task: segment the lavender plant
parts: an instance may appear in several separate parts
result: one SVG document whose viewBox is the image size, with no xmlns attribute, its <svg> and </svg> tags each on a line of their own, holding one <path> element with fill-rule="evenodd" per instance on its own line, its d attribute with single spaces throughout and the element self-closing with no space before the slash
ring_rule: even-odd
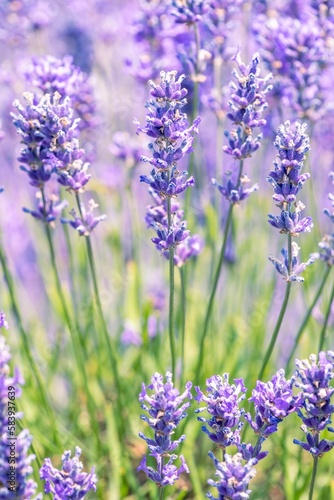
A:
<svg viewBox="0 0 334 500">
<path fill-rule="evenodd" d="M 52 464 L 49 458 L 45 459 L 40 471 L 40 476 L 45 482 L 44 493 L 52 493 L 52 498 L 55 500 L 66 498 L 74 500 L 84 498 L 88 492 L 92 490 L 96 491 L 97 476 L 96 475 L 93 466 L 90 473 L 83 472 L 83 463 L 79 460 L 82 450 L 77 446 L 75 450 L 75 454 L 71 459 L 71 451 L 65 451 L 62 456 L 62 469 L 60 470 L 56 469 Z"/>
<path fill-rule="evenodd" d="M 297 365 L 295 386 L 301 389 L 302 405 L 298 411 L 298 415 L 303 423 L 301 427 L 306 436 L 307 443 L 294 438 L 294 443 L 299 445 L 313 456 L 313 470 L 310 487 L 309 499 L 312 500 L 314 489 L 318 463 L 318 459 L 331 450 L 334 446 L 334 440 L 321 439 L 321 433 L 326 430 L 334 433 L 334 428 L 330 426 L 331 422 L 331 417 L 334 411 L 334 405 L 330 403 L 334 390 L 331 385 L 331 381 L 334 377 L 334 353 L 331 351 L 325 352 L 321 351 L 318 356 L 318 360 L 316 355 L 311 355 L 309 359 L 301 360 L 295 360 Z"/>
<path fill-rule="evenodd" d="M 166 372 L 166 383 L 163 382 L 163 376 L 157 373 L 152 376 L 151 384 L 147 386 L 142 385 L 142 390 L 139 396 L 139 400 L 142 404 L 142 408 L 149 414 L 148 418 L 145 414 L 140 417 L 154 430 L 154 438 L 146 437 L 142 432 L 138 435 L 147 442 L 150 455 L 156 461 L 156 469 L 148 466 L 146 456 L 144 456 L 137 470 L 145 473 L 149 479 L 155 482 L 160 489 L 159 498 L 163 498 L 163 488 L 174 483 L 180 477 L 181 473 L 189 471 L 183 456 L 180 454 L 181 465 L 178 469 L 174 464 L 178 456 L 172 453 L 187 436 L 183 435 L 178 440 L 173 440 L 172 436 L 177 428 L 181 420 L 188 415 L 184 412 L 190 405 L 189 401 L 183 402 L 187 399 L 192 399 L 192 395 L 190 391 L 192 385 L 189 381 L 185 387 L 185 391 L 181 394 L 174 387 L 172 380 L 172 373 Z M 147 389 L 154 391 L 152 394 L 148 393 Z"/>
<path fill-rule="evenodd" d="M 152 99 L 146 102 L 148 113 L 146 117 L 146 126 L 142 127 L 136 119 L 137 133 L 142 132 L 154 139 L 154 143 L 149 143 L 149 148 L 153 155 L 152 158 L 145 157 L 141 158 L 153 166 L 150 177 L 144 175 L 140 177 L 141 182 L 147 183 L 154 192 L 163 199 L 167 200 L 165 208 L 161 205 L 160 210 L 165 210 L 163 217 L 158 221 L 154 220 L 152 224 L 157 233 L 157 237 L 152 240 L 156 245 L 169 260 L 170 268 L 169 334 L 172 365 L 172 372 L 175 376 L 176 358 L 174 332 L 174 262 L 175 249 L 178 244 L 185 241 L 189 234 L 185 221 L 180 221 L 179 217 L 172 210 L 172 198 L 183 192 L 189 187 L 194 185 L 193 177 L 187 178 L 187 171 L 180 172 L 177 167 L 178 163 L 186 154 L 190 154 L 193 150 L 194 135 L 198 133 L 198 126 L 201 118 L 196 118 L 189 128 L 186 114 L 179 111 L 185 106 L 187 90 L 181 86 L 184 76 L 176 77 L 176 71 L 166 73 L 162 71 L 160 75 L 161 80 L 160 85 L 150 82 Z"/>
<path fill-rule="evenodd" d="M 270 343 L 266 351 L 258 378 L 262 377 L 275 345 L 289 300 L 292 282 L 303 282 L 303 278 L 299 276 L 307 267 L 315 261 L 315 257 L 311 255 L 306 263 L 300 263 L 298 259 L 299 246 L 292 241 L 292 237 L 297 237 L 304 232 L 310 232 L 313 226 L 312 218 L 308 216 L 303 218 L 301 214 L 305 207 L 301 201 L 297 200 L 297 196 L 304 184 L 310 177 L 310 173 L 301 173 L 306 155 L 310 148 L 308 135 L 306 133 L 306 124 L 295 123 L 294 127 L 290 127 L 290 121 L 280 126 L 274 144 L 278 151 L 277 158 L 274 163 L 275 169 L 270 172 L 268 179 L 274 190 L 273 198 L 282 212 L 277 216 L 272 214 L 268 215 L 270 225 L 279 230 L 281 234 L 287 234 L 287 249 L 282 249 L 283 262 L 270 255 L 269 259 L 274 265 L 278 273 L 284 276 L 287 283 L 285 294 L 282 305 Z"/>
</svg>

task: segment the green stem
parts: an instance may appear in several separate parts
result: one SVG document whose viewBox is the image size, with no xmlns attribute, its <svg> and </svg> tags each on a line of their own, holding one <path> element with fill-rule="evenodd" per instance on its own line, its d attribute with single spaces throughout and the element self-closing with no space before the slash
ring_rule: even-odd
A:
<svg viewBox="0 0 334 500">
<path fill-rule="evenodd" d="M 185 338 L 186 316 L 186 269 L 183 265 L 180 269 L 181 294 L 181 366 L 180 385 L 182 388 L 183 384 L 183 378 L 185 370 Z"/>
<path fill-rule="evenodd" d="M 107 349 L 110 363 L 113 374 L 119 400 L 120 408 L 123 408 L 122 401 L 122 391 L 118 369 L 118 365 L 116 353 L 114 351 L 109 334 L 107 325 L 105 320 L 101 303 L 97 279 L 95 261 L 90 237 L 89 235 L 85 237 L 87 253 L 93 285 L 95 303 L 97 307 L 99 318 Z M 116 420 L 119 426 L 119 431 L 124 428 L 124 422 L 121 413 Z M 76 192 L 76 199 L 79 212 L 83 221 L 83 216 L 80 201 L 79 194 Z"/>
<path fill-rule="evenodd" d="M 13 279 L 9 270 L 4 252 L 1 243 L 0 246 L 0 259 L 11 302 L 11 309 L 21 336 L 21 340 L 23 344 L 23 349 L 40 392 L 46 412 L 50 421 L 51 428 L 53 432 L 56 443 L 60 444 L 58 437 L 57 424 L 54 412 L 49 401 L 45 387 L 38 367 L 31 352 L 29 337 L 24 328 L 19 308 Z"/>
<path fill-rule="evenodd" d="M 224 260 L 227 243 L 229 230 L 231 224 L 233 208 L 234 204 L 230 204 L 228 211 L 227 216 L 223 238 L 222 246 L 218 263 L 210 296 L 206 312 L 203 330 L 200 345 L 197 368 L 196 369 L 196 385 L 199 381 L 204 358 L 204 349 L 205 341 L 207 334 L 215 297 L 222 267 Z"/>
<path fill-rule="evenodd" d="M 321 332 L 320 337 L 318 352 L 322 351 L 322 350 L 324 346 L 326 331 L 331 311 L 332 304 L 334 299 L 334 282 L 333 284 L 330 299 L 326 313 L 325 318 L 324 324 Z"/>
<path fill-rule="evenodd" d="M 312 500 L 313 496 L 314 489 L 316 476 L 317 472 L 318 465 L 318 461 L 319 457 L 313 457 L 313 465 L 312 474 L 309 492 L 309 500 Z"/>
<path fill-rule="evenodd" d="M 326 282 L 331 270 L 331 266 L 328 266 L 325 273 L 321 283 L 315 296 L 311 304 L 297 333 L 294 344 L 293 348 L 286 364 L 286 373 L 290 364 L 290 363 L 300 341 L 302 335 L 310 318 L 314 308 L 320 297 L 324 288 Z"/>
<path fill-rule="evenodd" d="M 95 414 L 95 410 L 93 404 L 93 400 L 90 393 L 85 366 L 84 355 L 82 345 L 83 347 L 83 339 L 81 338 L 79 326 L 73 323 L 67 307 L 66 300 L 63 292 L 57 265 L 54 247 L 50 227 L 47 222 L 44 227 L 48 244 L 51 264 L 53 271 L 57 292 L 61 305 L 64 318 L 71 336 L 72 343 L 76 358 L 77 364 L 82 376 L 86 395 L 87 395 L 87 406 L 90 416 L 91 423 L 97 440 L 98 442 L 99 430 Z M 45 195 L 43 189 L 41 189 L 42 197 L 45 209 L 46 206 Z"/>
<path fill-rule="evenodd" d="M 270 358 L 277 340 L 281 325 L 286 311 L 291 289 L 291 281 L 287 281 L 285 294 L 282 305 L 272 337 L 269 345 L 265 354 L 263 362 L 258 376 L 258 380 L 261 380 Z M 292 253 L 291 236 L 289 233 L 288 238 L 288 263 L 289 261 L 288 270 L 290 276 L 291 271 L 292 257 Z"/>
<path fill-rule="evenodd" d="M 176 361 L 175 346 L 174 318 L 174 262 L 174 248 L 171 247 L 169 250 L 169 337 L 171 357 L 173 380 L 175 380 Z M 167 202 L 168 229 L 169 232 L 171 225 L 171 199 L 172 198 L 168 197 Z"/>
<path fill-rule="evenodd" d="M 162 487 L 160 487 L 159 498 L 159 500 L 163 500 L 164 492 L 164 488 Z"/>
</svg>

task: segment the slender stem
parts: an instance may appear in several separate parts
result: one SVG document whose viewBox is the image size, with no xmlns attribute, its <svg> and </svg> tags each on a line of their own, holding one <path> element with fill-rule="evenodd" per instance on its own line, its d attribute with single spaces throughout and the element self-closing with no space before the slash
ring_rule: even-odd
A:
<svg viewBox="0 0 334 500">
<path fill-rule="evenodd" d="M 318 461 L 319 457 L 313 457 L 313 465 L 312 474 L 309 492 L 309 500 L 312 500 L 313 496 L 314 489 L 316 476 L 317 472 L 318 465 Z M 316 441 L 318 445 L 319 438 L 318 434 L 316 437 Z"/>
<path fill-rule="evenodd" d="M 234 204 L 230 204 L 228 211 L 225 227 L 222 246 L 218 263 L 208 304 L 205 317 L 204 326 L 200 343 L 200 347 L 196 372 L 196 384 L 200 380 L 200 376 L 204 358 L 204 349 L 205 341 L 207 334 L 215 297 L 222 267 L 224 260 L 228 237 L 229 229 L 231 224 L 233 208 Z"/>
<path fill-rule="evenodd" d="M 100 323 L 102 327 L 102 330 L 107 348 L 109 359 L 114 378 L 120 405 L 119 407 L 123 409 L 122 402 L 122 397 L 123 393 L 121 387 L 120 378 L 118 370 L 118 363 L 116 354 L 114 351 L 109 334 L 107 325 L 105 320 L 101 303 L 97 279 L 95 261 L 90 237 L 89 235 L 85 237 L 87 253 L 93 285 L 95 303 L 98 311 Z M 76 199 L 79 212 L 82 219 L 83 217 L 80 201 L 79 194 L 76 192 Z M 120 414 L 117 422 L 119 426 L 119 431 L 124 428 L 124 423 L 123 418 Z"/>
<path fill-rule="evenodd" d="M 164 492 L 164 488 L 162 487 L 160 487 L 159 496 L 159 500 L 163 500 Z"/>
<path fill-rule="evenodd" d="M 175 381 L 176 358 L 175 349 L 174 316 L 174 253 L 174 248 L 171 247 L 169 250 L 169 337 L 171 356 L 172 370 L 173 378 Z M 167 203 L 168 229 L 168 233 L 171 226 L 171 198 L 168 196 Z"/>
<path fill-rule="evenodd" d="M 13 279 L 9 270 L 4 252 L 0 243 L 0 259 L 11 302 L 11 309 L 20 333 L 23 344 L 23 350 L 28 360 L 32 372 L 34 376 L 40 392 L 46 412 L 50 421 L 51 426 L 57 445 L 59 442 L 57 428 L 57 422 L 53 410 L 49 401 L 45 387 L 38 367 L 31 352 L 29 337 L 24 328 L 19 308 Z"/>
<path fill-rule="evenodd" d="M 290 364 L 293 356 L 295 352 L 300 341 L 302 335 L 310 318 L 314 308 L 320 297 L 324 288 L 324 286 L 330 273 L 332 267 L 328 266 L 325 273 L 321 283 L 315 296 L 309 308 L 308 309 L 303 321 L 297 333 L 294 344 L 286 364 L 286 372 Z"/>
<path fill-rule="evenodd" d="M 86 396 L 87 394 L 87 406 L 90 416 L 91 423 L 96 437 L 98 440 L 99 430 L 95 414 L 95 410 L 93 404 L 93 400 L 89 388 L 85 365 L 83 349 L 83 341 L 80 334 L 79 326 L 74 324 L 71 318 L 63 292 L 57 265 L 55 252 L 50 227 L 48 223 L 44 224 L 50 255 L 51 264 L 53 271 L 57 292 L 61 304 L 63 315 L 71 336 L 71 339 L 77 362 L 77 365 L 81 373 L 83 380 Z M 45 210 L 46 204 L 44 191 L 42 188 L 41 191 Z"/>
<path fill-rule="evenodd" d="M 182 388 L 183 384 L 183 378 L 185 370 L 185 338 L 186 316 L 186 287 L 185 289 L 186 281 L 186 269 L 184 266 L 180 268 L 181 293 L 181 366 L 180 385 Z"/>
<path fill-rule="evenodd" d="M 334 282 L 333 284 L 330 299 L 326 313 L 323 327 L 321 332 L 320 337 L 318 352 L 322 351 L 322 350 L 324 346 L 326 332 L 329 319 L 334 298 Z"/>
<path fill-rule="evenodd" d="M 270 358 L 276 343 L 282 322 L 286 311 L 291 289 L 291 281 L 287 281 L 285 294 L 282 305 L 272 337 L 269 345 L 265 354 L 263 362 L 258 376 L 258 380 L 261 380 Z M 291 272 L 292 258 L 292 253 L 291 236 L 289 233 L 288 238 L 288 264 L 289 276 Z"/>
</svg>

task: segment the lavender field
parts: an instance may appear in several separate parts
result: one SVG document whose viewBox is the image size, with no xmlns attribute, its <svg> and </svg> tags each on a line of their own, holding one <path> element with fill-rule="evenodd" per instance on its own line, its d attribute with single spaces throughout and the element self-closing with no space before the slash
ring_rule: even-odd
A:
<svg viewBox="0 0 334 500">
<path fill-rule="evenodd" d="M 0 0 L 0 499 L 199 500 L 334 500 L 334 382 L 334 10 L 333 0 Z"/>
</svg>

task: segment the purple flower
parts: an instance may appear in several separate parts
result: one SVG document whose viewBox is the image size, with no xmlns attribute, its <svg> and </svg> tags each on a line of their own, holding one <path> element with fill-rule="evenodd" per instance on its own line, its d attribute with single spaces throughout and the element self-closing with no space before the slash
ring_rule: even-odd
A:
<svg viewBox="0 0 334 500">
<path fill-rule="evenodd" d="M 226 454 L 224 462 L 220 462 L 213 454 L 212 452 L 209 452 L 209 456 L 213 461 L 216 468 L 216 475 L 219 479 L 216 481 L 210 479 L 208 482 L 209 485 L 217 489 L 218 495 L 218 499 L 210 493 L 205 494 L 211 500 L 222 500 L 226 499 L 235 500 L 246 500 L 250 498 L 251 490 L 248 489 L 251 479 L 255 476 L 256 472 L 253 467 L 256 463 L 256 459 L 243 463 L 241 453 L 238 453 L 233 456 Z"/>
<path fill-rule="evenodd" d="M 312 254 L 312 255 L 315 259 L 319 259 L 325 262 L 329 266 L 333 266 L 334 264 L 334 234 L 330 235 L 325 235 L 319 243 L 318 245 L 320 249 L 320 251 Z"/>
<path fill-rule="evenodd" d="M 300 249 L 296 243 L 292 241 L 291 257 L 291 269 L 289 263 L 289 255 L 287 249 L 282 249 L 281 252 L 284 258 L 283 262 L 272 256 L 269 257 L 269 259 L 274 265 L 277 271 L 284 277 L 286 281 L 299 282 L 303 282 L 304 278 L 298 276 L 305 270 L 307 266 L 314 263 L 317 257 L 317 254 L 311 254 L 307 262 L 305 263 L 300 263 L 298 258 L 298 254 Z"/>
<path fill-rule="evenodd" d="M 156 231 L 157 237 L 152 238 L 152 242 L 155 244 L 157 249 L 164 253 L 165 252 L 175 247 L 188 238 L 190 232 L 187 229 L 186 221 L 182 221 L 181 223 L 177 225 L 174 223 L 172 223 L 169 229 L 161 224 L 156 223 L 152 225 Z"/>
<path fill-rule="evenodd" d="M 234 379 L 234 384 L 229 384 L 229 375 L 225 373 L 222 379 L 219 375 L 213 376 L 206 381 L 206 388 L 207 396 L 202 392 L 199 387 L 195 387 L 197 394 L 195 399 L 199 402 L 205 402 L 207 406 L 195 411 L 198 413 L 206 410 L 210 415 L 209 420 L 199 416 L 198 421 L 206 422 L 209 427 L 203 426 L 202 429 L 209 437 L 214 442 L 220 447 L 225 448 L 225 447 L 238 444 L 240 441 L 239 431 L 241 426 L 240 418 L 245 411 L 239 408 L 239 404 L 245 397 L 246 388 L 242 379 Z"/>
<path fill-rule="evenodd" d="M 180 456 L 183 465 L 178 469 L 172 465 L 177 456 L 172 454 L 168 463 L 164 464 L 164 457 L 171 454 L 185 438 L 185 434 L 176 440 L 171 440 L 177 427 L 181 420 L 187 416 L 185 411 L 190 405 L 190 401 L 184 402 L 185 399 L 193 399 L 190 390 L 192 385 L 189 381 L 185 387 L 185 391 L 181 394 L 174 387 L 172 381 L 172 373 L 166 372 L 166 382 L 164 384 L 162 375 L 157 373 L 152 376 L 152 383 L 148 386 L 142 385 L 142 390 L 139 396 L 139 400 L 142 404 L 141 407 L 147 412 L 149 416 L 141 415 L 141 419 L 145 421 L 154 431 L 154 438 L 146 437 L 142 432 L 138 435 L 147 442 L 150 455 L 155 458 L 157 465 L 157 471 L 147 466 L 145 457 L 137 469 L 144 471 L 150 479 L 154 481 L 157 485 L 162 487 L 168 484 L 173 484 L 183 470 L 189 472 L 182 456 Z M 148 390 L 153 391 L 150 395 Z"/>
<path fill-rule="evenodd" d="M 120 340 L 123 345 L 129 345 L 140 346 L 142 343 L 142 339 L 138 331 L 133 326 L 131 323 L 127 323 L 129 324 L 126 324 L 121 336 Z"/>
<path fill-rule="evenodd" d="M 172 0 L 172 8 L 170 13 L 175 17 L 176 23 L 195 23 L 201 21 L 203 16 L 209 9 L 209 4 L 204 0 Z"/>
<path fill-rule="evenodd" d="M 92 175 L 87 172 L 90 167 L 90 163 L 86 162 L 85 163 L 79 159 L 74 161 L 66 170 L 59 170 L 57 177 L 58 182 L 65 187 L 70 192 L 80 193 L 84 192 L 86 184 L 88 183 Z"/>
<path fill-rule="evenodd" d="M 31 184 L 36 187 L 42 187 L 50 178 L 52 173 L 58 169 L 66 169 L 76 160 L 81 158 L 84 151 L 80 149 L 76 138 L 78 121 L 73 118 L 73 110 L 69 104 L 69 99 L 65 99 L 63 103 L 60 102 L 60 94 L 56 93 L 52 97 L 48 94 L 44 95 L 38 102 L 32 93 L 25 93 L 24 97 L 28 103 L 24 108 L 18 101 L 14 101 L 14 106 L 19 110 L 19 115 L 12 114 L 14 124 L 21 137 L 24 146 L 18 160 L 24 164 L 23 168 L 29 175 Z"/>
<path fill-rule="evenodd" d="M 76 117 L 81 118 L 78 127 L 81 130 L 92 128 L 96 125 L 94 116 L 96 107 L 92 89 L 88 75 L 73 64 L 73 60 L 71 56 L 67 56 L 62 59 L 58 59 L 51 56 L 45 56 L 40 58 L 33 58 L 32 63 L 26 72 L 26 79 L 29 84 L 39 89 L 45 94 L 50 94 L 59 93 L 63 102 L 66 97 L 70 98 L 71 105 L 75 112 Z"/>
<path fill-rule="evenodd" d="M 226 179 L 223 185 L 218 184 L 215 178 L 211 180 L 212 184 L 216 186 L 220 192 L 229 202 L 233 204 L 237 204 L 250 196 L 254 192 L 258 190 L 258 184 L 255 184 L 251 187 L 245 189 L 245 185 L 250 182 L 250 179 L 245 175 L 242 176 L 240 180 L 239 187 L 231 178 L 229 174 L 224 174 Z"/>
<path fill-rule="evenodd" d="M 60 471 L 53 466 L 50 459 L 46 458 L 40 470 L 40 477 L 45 481 L 44 492 L 54 494 L 54 500 L 63 500 L 64 498 L 74 500 L 78 500 L 84 498 L 87 493 L 91 490 L 96 491 L 97 478 L 93 466 L 90 473 L 82 472 L 83 466 L 79 459 L 81 452 L 80 448 L 76 447 L 75 452 L 75 456 L 71 459 L 71 451 L 65 451 L 62 457 L 62 469 Z"/>
<path fill-rule="evenodd" d="M 4 500 L 11 499 L 15 500 L 18 499 L 30 500 L 34 498 L 34 500 L 42 500 L 42 495 L 35 496 L 37 485 L 33 479 L 28 479 L 32 472 L 31 462 L 35 459 L 35 455 L 27 455 L 31 444 L 32 438 L 27 429 L 23 429 L 15 440 L 6 433 L 0 436 L 0 498 Z M 10 458 L 10 453 L 15 449 L 15 470 L 13 474 Z M 12 487 L 9 490 L 8 486 Z"/>
<path fill-rule="evenodd" d="M 274 376 L 271 381 L 265 383 L 261 381 L 257 381 L 256 386 L 252 392 L 252 397 L 248 400 L 253 402 L 255 410 L 255 416 L 254 421 L 249 413 L 245 414 L 245 418 L 249 423 L 255 433 L 266 439 L 271 434 L 277 431 L 277 427 L 280 422 L 291 413 L 297 411 L 301 404 L 301 397 L 293 395 L 294 378 L 287 380 L 285 378 L 285 373 L 282 368 Z"/>
<path fill-rule="evenodd" d="M 5 315 L 1 310 L 0 312 L 0 328 L 3 328 L 8 329 L 8 322 L 6 320 Z"/>
<path fill-rule="evenodd" d="M 181 461 L 181 465 L 178 469 L 173 463 L 178 457 L 175 454 L 169 455 L 169 459 L 167 463 L 163 465 L 163 456 L 152 452 L 151 456 L 154 456 L 157 462 L 157 470 L 154 469 L 146 464 L 146 456 L 143 457 L 141 462 L 136 471 L 143 471 L 150 480 L 156 483 L 158 487 L 164 487 L 169 485 L 173 485 L 175 481 L 179 479 L 180 475 L 184 472 L 189 473 L 189 469 L 182 454 L 179 457 Z"/>
<path fill-rule="evenodd" d="M 305 232 L 310 232 L 313 227 L 312 217 L 301 218 L 301 211 L 304 207 L 300 202 L 297 205 L 296 210 L 293 212 L 287 210 L 283 210 L 279 216 L 275 216 L 271 214 L 268 215 L 268 222 L 275 228 L 279 229 L 281 233 L 285 234 L 289 234 L 293 236 L 299 236 L 300 233 Z"/>
<path fill-rule="evenodd" d="M 334 441 L 324 439 L 320 440 L 320 433 L 326 429 L 331 432 L 334 432 L 334 428 L 330 426 L 331 422 L 331 417 L 334 412 L 334 405 L 330 402 L 334 393 L 334 387 L 330 385 L 331 381 L 334 377 L 334 352 L 328 351 L 327 353 L 322 351 L 318 356 L 318 360 L 316 355 L 311 355 L 309 359 L 301 360 L 296 359 L 295 386 L 301 390 L 302 405 L 298 412 L 297 412 L 303 423 L 301 427 L 302 431 L 306 434 L 307 443 L 294 438 L 294 443 L 301 446 L 315 457 L 320 457 L 334 447 Z"/>
<path fill-rule="evenodd" d="M 194 187 L 194 180 L 192 176 L 185 180 L 183 179 L 187 177 L 187 171 L 183 171 L 181 175 L 176 169 L 176 166 L 171 170 L 170 174 L 166 171 L 159 171 L 152 169 L 150 178 L 145 175 L 140 175 L 140 181 L 146 183 L 161 196 L 168 197 L 176 196 L 181 193 L 185 191 L 189 187 Z"/>
<path fill-rule="evenodd" d="M 231 94 L 231 99 L 229 102 L 230 111 L 226 115 L 234 124 L 241 125 L 245 131 L 246 128 L 251 129 L 258 127 L 262 127 L 266 125 L 266 120 L 262 118 L 262 114 L 268 105 L 265 96 L 273 87 L 267 83 L 273 77 L 270 73 L 264 78 L 260 78 L 260 70 L 258 66 L 260 61 L 259 53 L 255 53 L 252 58 L 252 61 L 248 67 L 242 62 L 239 49 L 232 59 L 236 61 L 239 71 L 235 70 L 232 73 L 238 83 L 230 82 Z"/>
<path fill-rule="evenodd" d="M 268 69 L 273 72 L 275 79 L 274 92 L 281 105 L 288 106 L 289 110 L 293 110 L 297 116 L 304 116 L 313 120 L 319 116 L 319 110 L 324 112 L 323 78 L 319 78 L 319 74 L 324 72 L 324 68 L 330 61 L 326 44 L 325 33 L 318 20 L 315 21 L 313 17 L 309 16 L 306 22 L 292 17 L 290 11 L 288 15 L 276 17 L 270 16 L 264 21 L 262 17 L 255 27 L 255 33 L 261 48 L 261 55 Z M 308 10 L 299 8 L 298 12 L 305 12 Z"/>
<path fill-rule="evenodd" d="M 332 202 L 332 206 L 333 210 L 331 211 L 327 209 L 324 210 L 325 215 L 326 215 L 330 218 L 331 222 L 333 222 L 334 224 L 334 195 L 330 193 L 328 196 L 329 200 Z"/>
<path fill-rule="evenodd" d="M 61 212 L 68 204 L 67 200 L 63 200 L 62 202 L 58 202 L 58 198 L 56 195 L 52 195 L 44 202 L 40 195 L 40 193 L 37 193 L 37 210 L 31 210 L 27 208 L 23 208 L 23 212 L 29 213 L 38 220 L 51 225 L 58 217 Z"/>
<path fill-rule="evenodd" d="M 174 254 L 174 262 L 177 267 L 182 267 L 186 262 L 188 260 L 193 257 L 197 257 L 202 250 L 203 246 L 203 242 L 201 238 L 197 235 L 192 236 L 188 235 L 186 239 L 176 246 Z"/>
<path fill-rule="evenodd" d="M 88 209 L 87 211 L 83 203 L 80 204 L 80 215 L 77 215 L 77 213 L 73 208 L 70 213 L 74 220 L 63 218 L 61 220 L 62 223 L 69 223 L 72 227 L 78 231 L 80 236 L 89 236 L 99 222 L 106 219 L 106 215 L 94 216 L 94 210 L 100 205 L 96 204 L 91 198 L 88 203 Z"/>
</svg>

